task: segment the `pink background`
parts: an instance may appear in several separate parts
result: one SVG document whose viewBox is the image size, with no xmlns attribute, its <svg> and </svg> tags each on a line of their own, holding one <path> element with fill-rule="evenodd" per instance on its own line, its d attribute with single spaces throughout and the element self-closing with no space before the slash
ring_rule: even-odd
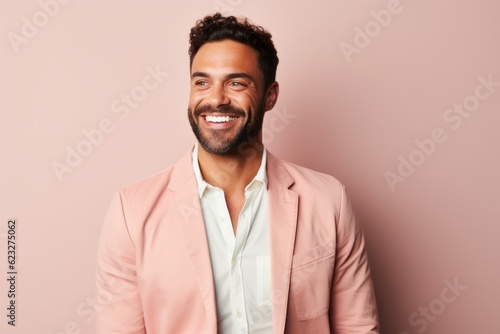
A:
<svg viewBox="0 0 500 334">
<path fill-rule="evenodd" d="M 0 286 L 1 333 L 92 333 L 94 308 L 86 304 L 95 297 L 94 278 L 96 247 L 101 223 L 114 191 L 175 163 L 195 141 L 186 117 L 188 93 L 188 32 L 196 20 L 225 3 L 225 12 L 248 16 L 272 32 L 281 60 L 277 75 L 282 89 L 276 108 L 267 115 L 264 137 L 268 148 L 282 158 L 334 175 L 347 185 L 365 232 L 378 301 L 383 334 L 499 333 L 500 268 L 499 263 L 500 171 L 500 86 L 478 88 L 481 100 L 474 97 L 481 78 L 500 83 L 500 2 L 492 0 L 463 1 L 450 0 L 352 1 L 266 1 L 262 0 L 136 1 L 59 0 L 4 1 L 0 11 L 1 59 L 0 100 L 2 113 L 1 134 L 0 240 L 5 238 L 7 219 L 18 219 L 18 270 L 17 327 L 7 326 L 5 278 Z M 52 166 L 56 162 L 66 164 L 67 147 L 78 148 L 88 154 L 59 180 Z M 95 129 L 107 118 L 111 129 L 89 147 L 82 131 Z M 140 87 L 149 69 L 166 72 L 156 87 L 148 91 Z M 140 100 L 127 116 L 120 96 L 133 93 Z M 465 102 L 472 111 L 464 118 L 449 108 Z M 1 240 L 1 278 L 6 274 L 6 241 Z M 384 176 L 389 172 L 398 175 L 398 167 L 403 174 L 391 187 Z M 401 159 L 411 160 L 417 167 L 399 167 Z M 417 140 L 424 144 L 427 154 L 418 152 Z M 441 133 L 433 142 L 432 133 L 437 127 Z M 447 285 L 459 284 L 460 288 L 454 292 Z M 34 22 L 40 26 L 35 30 L 26 27 Z M 341 51 L 347 47 L 354 51 L 350 55 Z"/>
</svg>

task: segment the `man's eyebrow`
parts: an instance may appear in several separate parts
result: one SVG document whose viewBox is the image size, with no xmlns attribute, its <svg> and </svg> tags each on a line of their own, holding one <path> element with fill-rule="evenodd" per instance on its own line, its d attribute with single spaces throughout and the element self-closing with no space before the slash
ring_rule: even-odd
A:
<svg viewBox="0 0 500 334">
<path fill-rule="evenodd" d="M 207 73 L 203 72 L 194 72 L 193 74 L 192 72 L 191 78 L 196 77 L 209 77 L 209 75 Z"/>
<path fill-rule="evenodd" d="M 229 79 L 240 78 L 244 78 L 248 79 L 252 81 L 255 81 L 253 77 L 250 75 L 246 73 L 232 73 L 226 76 Z"/>
<path fill-rule="evenodd" d="M 241 72 L 237 72 L 235 73 L 231 73 L 226 76 L 226 79 L 243 78 L 250 79 L 248 80 L 255 81 L 255 79 L 250 75 L 246 73 Z M 204 72 L 194 72 L 193 74 L 192 72 L 191 78 L 197 77 L 201 77 L 206 78 L 210 77 L 208 73 Z"/>
</svg>

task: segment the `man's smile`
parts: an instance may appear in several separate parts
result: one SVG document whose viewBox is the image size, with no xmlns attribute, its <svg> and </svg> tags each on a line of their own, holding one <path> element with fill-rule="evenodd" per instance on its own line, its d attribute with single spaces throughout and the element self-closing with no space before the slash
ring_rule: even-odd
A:
<svg viewBox="0 0 500 334">
<path fill-rule="evenodd" d="M 225 123 L 233 121 L 237 119 L 238 119 L 238 117 L 230 116 L 222 116 L 206 115 L 205 118 L 206 121 L 212 123 Z"/>
</svg>

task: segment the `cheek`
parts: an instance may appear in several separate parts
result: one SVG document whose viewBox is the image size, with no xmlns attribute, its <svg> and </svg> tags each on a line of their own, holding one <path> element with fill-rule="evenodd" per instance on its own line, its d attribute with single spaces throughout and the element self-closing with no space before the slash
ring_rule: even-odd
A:
<svg viewBox="0 0 500 334">
<path fill-rule="evenodd" d="M 189 100 L 188 103 L 189 107 L 193 108 L 193 109 L 200 104 L 203 99 L 202 98 L 199 93 L 193 92 L 191 92 L 189 96 Z"/>
<path fill-rule="evenodd" d="M 194 90 L 190 91 L 189 99 L 189 103 L 196 106 L 201 105 L 209 104 L 210 92 L 208 89 L 206 90 Z"/>
<path fill-rule="evenodd" d="M 197 94 L 196 92 L 191 90 L 189 94 L 189 100 L 190 102 L 197 98 Z"/>
<path fill-rule="evenodd" d="M 258 99 L 255 97 L 248 95 L 238 95 L 234 94 L 236 95 L 230 97 L 233 104 L 247 111 L 250 110 L 254 110 L 257 106 L 258 108 Z"/>
</svg>

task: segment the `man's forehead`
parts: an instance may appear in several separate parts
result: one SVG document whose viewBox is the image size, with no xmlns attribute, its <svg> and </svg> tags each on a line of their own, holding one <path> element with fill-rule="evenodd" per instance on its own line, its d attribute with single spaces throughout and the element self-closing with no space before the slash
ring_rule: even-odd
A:
<svg viewBox="0 0 500 334">
<path fill-rule="evenodd" d="M 222 40 L 224 41 L 209 42 L 202 45 L 194 57 L 191 70 L 192 73 L 199 72 L 206 72 L 210 70 L 215 70 L 220 69 L 233 70 L 237 72 L 255 72 L 258 68 L 258 52 L 248 45 L 238 42 L 230 40 Z"/>
</svg>

